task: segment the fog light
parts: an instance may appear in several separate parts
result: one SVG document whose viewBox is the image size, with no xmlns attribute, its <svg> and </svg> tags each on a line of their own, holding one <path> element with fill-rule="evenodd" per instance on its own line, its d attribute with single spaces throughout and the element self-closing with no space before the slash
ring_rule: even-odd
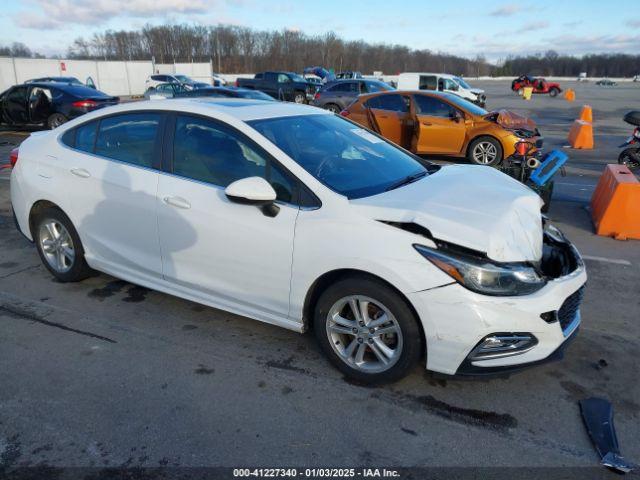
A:
<svg viewBox="0 0 640 480">
<path fill-rule="evenodd" d="M 494 333 L 484 338 L 471 352 L 468 356 L 469 361 L 474 361 L 485 360 L 509 356 L 522 354 L 532 349 L 538 342 L 537 338 L 529 333 Z"/>
</svg>

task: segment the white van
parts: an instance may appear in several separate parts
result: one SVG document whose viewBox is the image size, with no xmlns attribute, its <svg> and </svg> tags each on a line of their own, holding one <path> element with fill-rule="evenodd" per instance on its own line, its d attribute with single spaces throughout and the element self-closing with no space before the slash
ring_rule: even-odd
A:
<svg viewBox="0 0 640 480">
<path fill-rule="evenodd" d="M 398 77 L 397 90 L 437 90 L 455 94 L 484 108 L 486 101 L 486 97 L 484 90 L 472 88 L 460 77 L 448 74 L 428 73 L 401 73 Z"/>
</svg>

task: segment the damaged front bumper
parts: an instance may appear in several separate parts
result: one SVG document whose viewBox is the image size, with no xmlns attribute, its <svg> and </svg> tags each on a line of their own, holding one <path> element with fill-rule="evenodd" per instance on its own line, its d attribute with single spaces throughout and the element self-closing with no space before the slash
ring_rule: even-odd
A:
<svg viewBox="0 0 640 480">
<path fill-rule="evenodd" d="M 502 374 L 561 358 L 568 340 L 574 337 L 581 322 L 580 307 L 587 277 L 584 265 L 577 250 L 568 242 L 557 242 L 545 236 L 544 253 L 540 268 L 548 280 L 546 285 L 537 292 L 525 296 L 495 297 L 475 293 L 456 283 L 430 290 L 409 294 L 409 298 L 421 319 L 427 341 L 427 369 L 449 375 L 483 375 Z M 506 343 L 493 354 L 490 348 L 479 348 L 493 344 L 499 346 L 500 338 L 514 343 L 513 347 Z"/>
</svg>

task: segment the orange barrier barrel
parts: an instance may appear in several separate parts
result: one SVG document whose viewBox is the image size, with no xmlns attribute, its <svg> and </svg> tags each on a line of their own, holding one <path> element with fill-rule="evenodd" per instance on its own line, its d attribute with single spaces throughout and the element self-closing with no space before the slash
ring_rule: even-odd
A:
<svg viewBox="0 0 640 480">
<path fill-rule="evenodd" d="M 571 89 L 567 89 L 564 96 L 567 101 L 572 102 L 575 100 L 575 92 Z"/>
<path fill-rule="evenodd" d="M 603 236 L 609 236 L 619 240 L 640 239 L 640 183 L 626 166 L 615 164 L 608 164 L 601 176 L 591 199 L 591 212 L 596 234 Z"/>
<path fill-rule="evenodd" d="M 593 130 L 592 124 L 583 120 L 575 120 L 573 123 L 568 136 L 568 140 L 571 147 L 577 149 L 594 149 Z"/>
</svg>

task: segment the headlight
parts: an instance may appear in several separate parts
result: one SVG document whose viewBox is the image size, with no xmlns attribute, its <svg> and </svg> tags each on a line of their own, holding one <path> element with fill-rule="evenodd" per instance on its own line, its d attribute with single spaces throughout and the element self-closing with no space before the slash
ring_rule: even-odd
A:
<svg viewBox="0 0 640 480">
<path fill-rule="evenodd" d="M 545 285 L 546 281 L 535 269 L 527 265 L 514 263 L 494 263 L 487 259 L 482 259 L 467 255 L 457 254 L 429 248 L 421 245 L 414 245 L 417 251 L 437 267 L 449 275 L 467 289 L 486 295 L 499 296 L 518 296 L 530 294 L 540 289 Z"/>
<path fill-rule="evenodd" d="M 560 243 L 567 243 L 567 240 L 562 232 L 556 227 L 549 222 L 544 220 L 543 225 L 543 232 L 553 240 Z"/>
</svg>

